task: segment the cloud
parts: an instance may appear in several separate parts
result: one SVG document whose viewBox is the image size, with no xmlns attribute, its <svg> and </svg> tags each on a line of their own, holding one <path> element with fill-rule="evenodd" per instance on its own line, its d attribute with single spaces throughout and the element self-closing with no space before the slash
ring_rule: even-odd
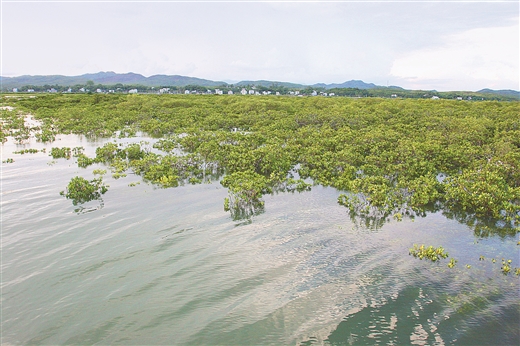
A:
<svg viewBox="0 0 520 346">
<path fill-rule="evenodd" d="M 478 28 L 451 35 L 445 36 L 442 44 L 435 46 L 412 51 L 404 54 L 394 60 L 390 74 L 395 77 L 400 78 L 409 85 L 404 87 L 419 88 L 423 85 L 434 83 L 440 91 L 448 86 L 453 89 L 467 89 L 471 86 L 481 88 L 498 86 L 519 89 L 519 26 L 517 24 L 505 27 Z"/>
</svg>

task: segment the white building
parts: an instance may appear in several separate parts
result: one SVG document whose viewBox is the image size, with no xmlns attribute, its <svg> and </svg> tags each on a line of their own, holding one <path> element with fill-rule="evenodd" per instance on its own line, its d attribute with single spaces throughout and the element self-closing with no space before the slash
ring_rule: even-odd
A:
<svg viewBox="0 0 520 346">
<path fill-rule="evenodd" d="M 137 94 L 138 92 L 138 90 L 136 89 L 132 89 L 128 91 L 128 93 L 133 94 Z"/>
<path fill-rule="evenodd" d="M 247 92 L 251 95 L 254 95 L 255 93 L 255 91 L 253 90 L 249 90 L 249 92 Z"/>
<path fill-rule="evenodd" d="M 84 92 L 85 92 L 85 87 L 84 89 L 83 87 L 79 89 L 79 91 Z"/>
<path fill-rule="evenodd" d="M 19 91 L 18 90 L 17 88 L 13 88 L 12 91 L 13 92 L 15 93 Z"/>
<path fill-rule="evenodd" d="M 185 90 L 184 94 L 185 93 L 186 94 L 190 94 L 190 91 L 189 90 Z"/>
<path fill-rule="evenodd" d="M 280 92 L 276 92 L 276 96 L 279 96 L 280 94 Z"/>
<path fill-rule="evenodd" d="M 432 96 L 431 100 L 432 99 L 433 100 L 437 100 L 440 98 L 437 96 Z"/>
<path fill-rule="evenodd" d="M 233 91 L 231 90 L 229 90 L 228 93 L 228 95 L 233 95 Z"/>
<path fill-rule="evenodd" d="M 170 88 L 161 88 L 159 91 L 160 94 L 167 93 L 169 93 Z"/>
<path fill-rule="evenodd" d="M 246 95 L 247 94 L 247 90 L 243 88 L 241 91 L 242 96 L 243 95 Z"/>
<path fill-rule="evenodd" d="M 310 94 L 313 96 L 317 96 L 317 92 L 315 91 L 314 91 Z"/>
</svg>

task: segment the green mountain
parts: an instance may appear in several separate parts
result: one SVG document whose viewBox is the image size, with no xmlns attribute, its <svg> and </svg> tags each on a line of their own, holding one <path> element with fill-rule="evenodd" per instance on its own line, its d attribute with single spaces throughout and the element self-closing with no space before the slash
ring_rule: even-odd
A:
<svg viewBox="0 0 520 346">
<path fill-rule="evenodd" d="M 307 86 L 300 84 L 286 82 L 272 81 L 263 80 L 251 81 L 245 80 L 247 81 L 241 81 L 233 85 L 240 86 L 258 86 L 267 87 L 280 86 L 290 88 L 304 88 Z"/>
<path fill-rule="evenodd" d="M 188 85 L 215 86 L 225 85 L 227 83 L 190 77 L 175 75 L 155 75 L 148 77 L 139 74 L 131 73 L 120 74 L 113 72 L 100 72 L 92 74 L 86 74 L 78 76 L 65 76 L 61 75 L 41 76 L 32 76 L 26 75 L 18 77 L 0 77 L 1 81 L 2 89 L 6 89 L 17 88 L 29 85 L 38 86 L 49 85 L 72 86 L 80 84 L 86 84 L 89 80 L 97 84 L 105 85 L 124 84 L 150 86 L 184 86 Z"/>
<path fill-rule="evenodd" d="M 502 96 L 506 96 L 520 98 L 520 92 L 518 91 L 507 89 L 509 90 L 497 90 L 487 89 L 483 89 L 477 92 L 479 93 L 500 95 Z"/>
</svg>

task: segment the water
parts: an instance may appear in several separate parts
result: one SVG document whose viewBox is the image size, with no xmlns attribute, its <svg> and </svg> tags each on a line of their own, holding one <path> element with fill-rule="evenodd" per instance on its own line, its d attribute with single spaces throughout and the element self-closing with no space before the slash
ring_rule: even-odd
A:
<svg viewBox="0 0 520 346">
<path fill-rule="evenodd" d="M 227 191 L 217 183 L 161 189 L 142 183 L 133 187 L 127 185 L 141 180 L 132 175 L 116 180 L 107 175 L 104 179 L 110 187 L 102 202 L 89 202 L 90 212 L 76 213 L 71 202 L 58 194 L 76 174 L 91 180 L 94 166 L 82 170 L 71 160 L 60 159 L 55 162 L 45 153 L 18 155 L 11 153 L 22 148 L 8 142 L 2 146 L 2 159 L 14 157 L 15 163 L 2 165 L 2 279 L 2 344 L 224 344 L 228 345 L 309 344 L 520 344 L 519 278 L 513 275 L 505 276 L 500 271 L 501 258 L 513 259 L 513 266 L 519 266 L 517 239 L 512 237 L 477 239 L 470 228 L 436 213 L 414 220 L 390 221 L 376 231 L 351 223 L 345 208 L 336 203 L 338 190 L 318 186 L 301 194 L 283 193 L 265 197 L 265 212 L 249 220 L 235 221 L 222 208 Z M 442 246 L 459 262 L 455 268 L 415 259 L 407 253 L 414 243 Z M 92 142 L 73 136 L 61 136 L 59 140 L 49 145 L 30 143 L 31 148 L 84 146 L 89 157 L 105 141 Z"/>
</svg>

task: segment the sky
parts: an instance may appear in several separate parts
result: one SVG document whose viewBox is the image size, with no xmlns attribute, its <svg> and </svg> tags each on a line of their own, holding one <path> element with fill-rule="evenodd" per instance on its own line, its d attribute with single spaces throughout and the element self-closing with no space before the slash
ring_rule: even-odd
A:
<svg viewBox="0 0 520 346">
<path fill-rule="evenodd" d="M 519 1 L 370 1 L 360 2 L 324 1 L 318 2 L 306 1 L 120 1 L 116 0 L 48 1 L 1 0 L 1 75 L 6 77 L 55 74 L 72 76 L 103 71 L 122 73 L 133 72 L 148 76 L 159 74 L 188 76 L 219 81 L 268 80 L 307 84 L 324 83 L 341 83 L 352 79 L 380 85 L 396 85 L 408 89 L 437 90 L 441 91 L 458 90 L 476 91 L 485 88 L 519 90 Z"/>
</svg>

